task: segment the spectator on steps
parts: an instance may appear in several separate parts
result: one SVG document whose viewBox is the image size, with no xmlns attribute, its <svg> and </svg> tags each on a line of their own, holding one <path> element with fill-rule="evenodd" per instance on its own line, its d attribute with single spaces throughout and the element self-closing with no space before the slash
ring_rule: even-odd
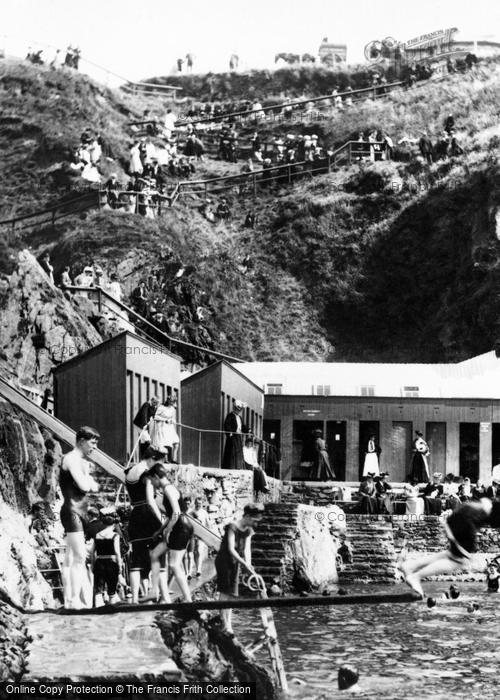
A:
<svg viewBox="0 0 500 700">
<path fill-rule="evenodd" d="M 40 265 L 46 274 L 52 284 L 54 284 L 53 267 L 50 262 L 50 255 L 47 251 L 41 258 L 39 262 Z"/>
<path fill-rule="evenodd" d="M 245 468 L 253 471 L 253 487 L 256 494 L 269 492 L 268 484 L 266 475 L 258 461 L 253 438 L 249 436 L 246 438 L 243 450 L 243 456 Z"/>
<path fill-rule="evenodd" d="M 82 272 L 75 279 L 75 286 L 80 287 L 94 287 L 94 281 L 93 268 L 90 266 L 86 266 Z M 83 297 L 88 298 L 88 293 L 85 291 L 77 291 L 76 294 Z"/>
<path fill-rule="evenodd" d="M 360 512 L 366 514 L 373 514 L 377 513 L 377 493 L 373 475 L 369 474 L 360 481 L 359 491 L 360 507 Z"/>
<path fill-rule="evenodd" d="M 231 214 L 226 198 L 222 197 L 216 211 L 216 216 L 221 220 L 226 220 L 230 218 Z"/>
<path fill-rule="evenodd" d="M 69 288 L 73 285 L 73 283 L 70 276 L 70 266 L 65 266 L 61 275 L 60 285 L 61 289 L 65 290 Z"/>
<path fill-rule="evenodd" d="M 130 175 L 134 176 L 138 176 L 142 175 L 143 170 L 143 166 L 140 151 L 139 142 L 135 142 L 132 146 L 129 153 L 130 153 L 129 171 Z"/>
<path fill-rule="evenodd" d="M 112 273 L 110 276 L 110 281 L 107 286 L 107 290 L 110 295 L 119 302 L 122 302 L 123 293 L 116 273 Z"/>
<path fill-rule="evenodd" d="M 450 113 L 446 118 L 444 122 L 444 129 L 447 134 L 450 135 L 454 132 L 455 126 L 455 121 L 453 115 Z"/>
<path fill-rule="evenodd" d="M 173 113 L 172 109 L 168 109 L 166 114 L 164 118 L 164 132 L 165 138 L 170 139 L 171 135 L 175 128 L 175 124 L 177 120 L 177 116 Z"/>
<path fill-rule="evenodd" d="M 423 131 L 421 137 L 419 141 L 419 147 L 421 155 L 428 164 L 433 164 L 433 146 L 432 142 L 429 138 L 426 131 Z"/>
</svg>

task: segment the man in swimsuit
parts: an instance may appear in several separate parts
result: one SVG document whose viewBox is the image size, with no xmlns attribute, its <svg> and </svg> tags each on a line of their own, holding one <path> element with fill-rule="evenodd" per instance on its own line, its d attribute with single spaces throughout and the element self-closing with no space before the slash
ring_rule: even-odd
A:
<svg viewBox="0 0 500 700">
<path fill-rule="evenodd" d="M 63 568 L 63 580 L 65 607 L 76 609 L 83 607 L 83 602 L 81 598 L 86 582 L 87 577 L 85 565 L 86 559 L 86 552 L 84 532 L 87 522 L 87 495 L 88 491 L 97 492 L 99 487 L 96 481 L 90 476 L 88 459 L 95 448 L 100 436 L 96 430 L 87 426 L 83 426 L 77 431 L 75 448 L 63 457 L 60 473 L 60 486 L 64 500 L 60 514 L 61 521 L 66 533 L 66 553 Z"/>
<path fill-rule="evenodd" d="M 413 562 L 400 562 L 399 567 L 405 578 L 406 583 L 417 593 L 423 597 L 424 593 L 421 584 L 421 580 L 426 577 L 452 573 L 454 570 L 466 568 L 470 562 L 472 553 L 476 551 L 477 545 L 476 538 L 477 530 L 488 525 L 496 528 L 500 527 L 500 500 L 491 500 L 483 497 L 479 502 L 467 502 L 458 507 L 446 520 L 445 529 L 449 544 L 447 550 L 423 557 Z"/>
</svg>

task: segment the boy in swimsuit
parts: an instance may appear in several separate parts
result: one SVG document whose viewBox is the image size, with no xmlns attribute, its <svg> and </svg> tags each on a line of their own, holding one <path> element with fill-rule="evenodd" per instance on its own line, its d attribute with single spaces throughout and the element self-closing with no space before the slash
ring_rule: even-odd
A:
<svg viewBox="0 0 500 700">
<path fill-rule="evenodd" d="M 451 573 L 459 569 L 467 568 L 470 562 L 472 553 L 476 551 L 477 545 L 476 538 L 478 529 L 488 526 L 500 528 L 500 500 L 491 500 L 483 497 L 479 502 L 467 502 L 458 507 L 446 520 L 445 529 L 449 544 L 447 550 L 423 557 L 413 562 L 400 562 L 399 567 L 405 578 L 406 583 L 417 593 L 423 597 L 424 593 L 421 583 L 422 578 L 438 575 Z"/>
<path fill-rule="evenodd" d="M 98 492 L 98 483 L 90 476 L 88 459 L 97 445 L 99 434 L 95 429 L 84 425 L 76 432 L 76 444 L 74 449 L 64 456 L 61 467 L 59 481 L 64 501 L 60 513 L 61 521 L 66 533 L 66 551 L 62 575 L 63 580 L 65 607 L 75 609 L 84 607 L 82 596 L 87 583 L 86 562 L 86 552 L 84 532 L 87 522 L 87 492 Z"/>
</svg>

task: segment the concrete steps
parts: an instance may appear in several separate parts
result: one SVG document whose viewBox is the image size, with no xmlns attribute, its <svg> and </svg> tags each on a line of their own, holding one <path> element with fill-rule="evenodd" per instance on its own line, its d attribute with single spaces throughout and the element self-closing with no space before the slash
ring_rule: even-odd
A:
<svg viewBox="0 0 500 700">
<path fill-rule="evenodd" d="M 338 575 L 341 582 L 367 581 L 379 583 L 394 582 L 396 578 L 396 567 L 397 555 L 395 547 L 392 524 L 375 516 L 361 520 L 357 516 L 346 515 L 347 538 L 352 550 L 352 563 L 346 565 L 345 570 Z"/>
<path fill-rule="evenodd" d="M 290 583 L 287 579 L 287 570 L 290 571 L 288 556 L 289 544 L 294 540 L 297 534 L 298 523 L 297 516 L 297 505 L 284 503 L 271 503 L 266 505 L 264 516 L 257 529 L 252 541 L 252 561 L 257 571 L 264 579 L 267 585 L 271 585 L 274 579 L 278 579 L 283 590 L 289 590 Z"/>
</svg>

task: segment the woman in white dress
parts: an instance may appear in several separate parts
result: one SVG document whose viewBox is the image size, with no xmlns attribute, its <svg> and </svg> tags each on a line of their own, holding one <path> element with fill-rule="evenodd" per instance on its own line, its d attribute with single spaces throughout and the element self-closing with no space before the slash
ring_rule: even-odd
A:
<svg viewBox="0 0 500 700">
<path fill-rule="evenodd" d="M 420 495 L 420 491 L 418 483 L 415 479 L 411 479 L 410 483 L 405 484 L 406 506 L 406 512 L 407 514 L 419 516 L 424 514 L 424 499 Z"/>
<path fill-rule="evenodd" d="M 179 436 L 176 430 L 176 409 L 174 399 L 168 395 L 166 402 L 158 407 L 155 414 L 150 420 L 148 429 L 151 439 L 151 446 L 156 449 L 169 454 L 170 461 L 174 463 L 178 463 Z"/>
<path fill-rule="evenodd" d="M 376 435 L 370 435 L 365 453 L 363 472 L 362 476 L 364 477 L 371 473 L 374 476 L 379 476 L 380 472 L 379 465 L 379 455 L 381 451 L 380 447 L 376 444 Z"/>
</svg>

